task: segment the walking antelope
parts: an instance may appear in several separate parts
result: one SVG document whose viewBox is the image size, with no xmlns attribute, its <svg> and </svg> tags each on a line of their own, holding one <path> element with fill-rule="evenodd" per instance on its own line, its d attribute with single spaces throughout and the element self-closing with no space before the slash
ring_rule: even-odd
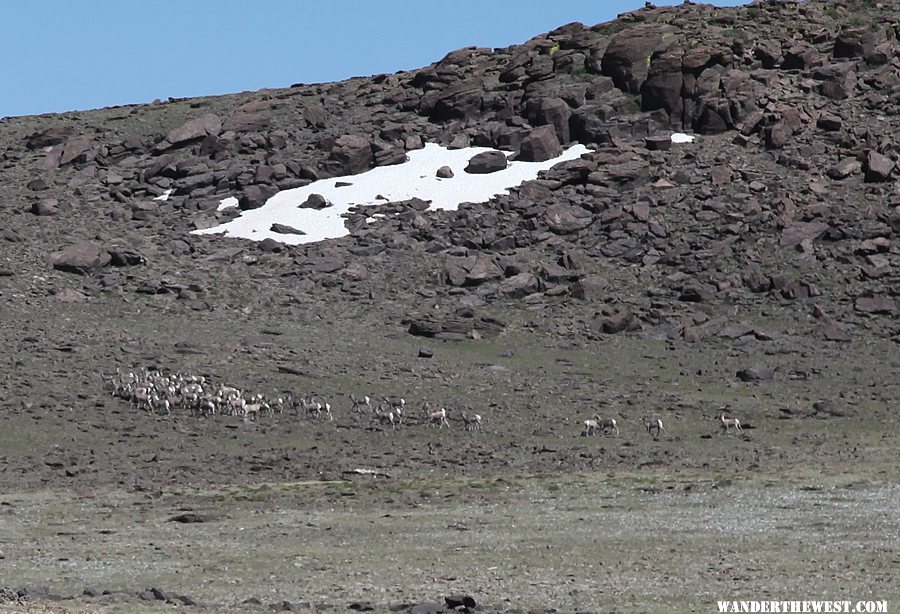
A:
<svg viewBox="0 0 900 614">
<path fill-rule="evenodd" d="M 352 410 L 358 412 L 356 413 L 361 413 L 361 408 L 364 407 L 368 408 L 371 411 L 370 397 L 364 395 L 360 396 L 350 393 L 349 398 L 352 404 Z"/>
<path fill-rule="evenodd" d="M 743 431 L 742 427 L 738 418 L 726 418 L 724 414 L 721 414 L 719 419 L 721 423 L 722 427 L 722 432 L 725 433 L 732 427 L 735 431 Z"/>
</svg>

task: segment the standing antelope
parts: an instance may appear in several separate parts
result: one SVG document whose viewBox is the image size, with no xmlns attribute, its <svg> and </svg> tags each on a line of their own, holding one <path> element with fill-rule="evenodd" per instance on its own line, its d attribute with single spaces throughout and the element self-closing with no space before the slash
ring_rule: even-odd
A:
<svg viewBox="0 0 900 614">
<path fill-rule="evenodd" d="M 481 429 L 482 419 L 479 414 L 473 414 L 472 416 L 468 416 L 464 410 L 461 415 L 462 419 L 464 423 L 464 427 L 466 431 L 473 430 L 471 431 L 476 431 Z"/>
<path fill-rule="evenodd" d="M 428 413 L 428 417 L 429 423 L 433 426 L 434 424 L 438 424 L 440 429 L 445 425 L 449 428 L 451 427 L 447 418 L 447 411 L 445 408 L 441 408 L 440 410 Z"/>
<path fill-rule="evenodd" d="M 649 435 L 650 433 L 652 436 L 655 429 L 656 433 L 655 438 L 658 438 L 662 432 L 667 432 L 665 428 L 661 419 L 657 418 L 652 418 L 643 417 L 642 421 L 646 428 Z"/>
<path fill-rule="evenodd" d="M 737 431 L 743 431 L 739 419 L 735 418 L 726 418 L 724 414 L 721 414 L 719 419 L 721 423 L 722 427 L 722 432 L 726 434 L 730 427 Z"/>
<path fill-rule="evenodd" d="M 618 437 L 620 433 L 617 425 L 617 421 L 613 418 L 603 419 L 598 414 L 594 414 L 591 419 L 583 421 L 584 429 L 581 436 L 590 436 L 595 434 L 600 431 L 613 430 Z"/>
<path fill-rule="evenodd" d="M 397 409 L 386 410 L 384 404 L 380 404 L 375 410 L 375 415 L 380 422 L 384 424 L 390 424 L 392 428 L 396 430 L 397 426 L 401 421 L 401 417 Z"/>
</svg>

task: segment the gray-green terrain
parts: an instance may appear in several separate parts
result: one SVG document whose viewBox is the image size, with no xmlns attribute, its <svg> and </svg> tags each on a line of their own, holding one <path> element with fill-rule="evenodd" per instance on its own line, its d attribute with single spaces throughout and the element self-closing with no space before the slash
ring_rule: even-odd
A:
<svg viewBox="0 0 900 614">
<path fill-rule="evenodd" d="M 764 2 L 731 10 L 697 4 L 643 9 L 598 26 L 570 24 L 508 49 L 465 48 L 417 71 L 233 95 L 0 120 L 0 611 L 94 612 L 253 611 L 715 612 L 721 599 L 887 600 L 891 612 L 900 605 L 900 456 L 897 445 L 900 357 L 900 169 L 900 13 L 891 2 Z M 243 210 L 258 208 L 274 192 L 396 163 L 426 142 L 514 150 L 519 159 L 547 159 L 577 141 L 593 151 L 489 202 L 434 213 L 412 200 L 360 209 L 347 218 L 348 237 L 299 246 L 189 234 L 233 218 L 235 210 L 216 211 L 219 200 L 236 195 Z M 194 407 L 179 383 L 168 411 L 135 391 L 156 372 L 205 378 Z M 230 398 L 212 393 L 226 385 L 241 390 L 240 411 L 223 411 Z M 695 143 L 672 144 L 674 131 L 696 134 Z M 354 409 L 349 395 L 369 395 L 371 406 Z M 444 408 L 449 428 L 428 416 Z M 388 418 L 394 396 L 406 403 Z M 200 411 L 201 395 L 218 410 Z"/>
</svg>

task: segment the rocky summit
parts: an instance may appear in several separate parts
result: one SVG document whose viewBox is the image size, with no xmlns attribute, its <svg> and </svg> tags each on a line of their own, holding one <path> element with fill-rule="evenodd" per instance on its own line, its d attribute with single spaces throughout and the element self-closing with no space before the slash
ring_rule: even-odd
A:
<svg viewBox="0 0 900 614">
<path fill-rule="evenodd" d="M 772 0 L 729 9 L 700 4 L 643 8 L 598 25 L 568 24 L 511 48 L 462 48 L 419 70 L 289 88 L 0 120 L 0 459 L 0 483 L 8 493 L 73 492 L 93 506 L 97 496 L 137 505 L 122 522 L 187 514 L 201 527 L 251 508 L 275 521 L 279 509 L 309 509 L 309 518 L 291 526 L 322 551 L 282 553 L 284 538 L 260 529 L 277 555 L 273 572 L 234 587 L 225 565 L 206 560 L 196 576 L 189 549 L 164 560 L 142 541 L 116 545 L 148 564 L 118 576 L 73 563 L 67 585 L 40 554 L 0 533 L 0 558 L 35 557 L 4 574 L 7 583 L 52 584 L 52 592 L 95 603 L 137 600 L 162 577 L 200 603 L 271 609 L 291 605 L 433 611 L 619 607 L 618 595 L 651 610 L 641 588 L 669 578 L 663 602 L 699 609 L 695 594 L 731 595 L 777 585 L 782 599 L 839 584 L 855 595 L 889 595 L 891 545 L 822 572 L 813 554 L 779 553 L 793 571 L 774 580 L 752 562 L 759 552 L 739 549 L 736 564 L 706 580 L 682 560 L 644 543 L 599 555 L 602 564 L 627 566 L 629 578 L 599 579 L 584 559 L 554 558 L 570 535 L 533 561 L 524 547 L 512 552 L 520 571 L 485 576 L 474 569 L 493 555 L 470 543 L 473 558 L 434 554 L 453 568 L 433 570 L 399 544 L 375 540 L 351 570 L 329 566 L 322 525 L 332 522 L 352 534 L 350 507 L 403 516 L 423 505 L 444 508 L 454 520 L 433 529 L 459 539 L 480 522 L 459 512 L 473 500 L 533 516 L 532 495 L 561 504 L 585 480 L 612 497 L 625 491 L 669 530 L 699 531 L 643 488 L 716 500 L 718 489 L 792 488 L 806 474 L 861 476 L 835 486 L 874 489 L 897 477 L 897 450 L 884 437 L 900 398 L 900 7 L 870 0 Z M 426 144 L 496 149 L 473 156 L 465 170 L 433 169 L 441 181 L 499 172 L 512 161 L 545 162 L 576 143 L 591 150 L 487 201 L 434 212 L 420 199 L 359 205 L 345 215 L 346 237 L 301 245 L 202 234 L 288 190 L 335 177 L 339 186 L 376 167 L 397 165 Z M 184 374 L 170 404 L 141 397 L 138 373 Z M 234 411 L 198 411 L 182 388 L 202 379 L 220 386 L 208 402 Z M 176 523 L 163 529 L 188 545 L 204 536 Z M 327 213 L 332 202 L 315 193 L 297 206 Z M 74 562 L 96 547 L 96 529 L 67 557 Z M 601 540 L 605 507 L 586 505 Z M 564 486 L 531 491 L 547 475 L 561 476 Z M 276 575 L 297 566 L 310 586 Z M 275 235 L 302 236 L 305 230 L 275 223 Z M 273 581 L 281 592 L 273 605 L 260 600 Z M 19 602 L 44 593 L 9 588 Z M 386 559 L 408 574 L 384 577 Z M 111 589 L 81 595 L 76 583 Z"/>
</svg>

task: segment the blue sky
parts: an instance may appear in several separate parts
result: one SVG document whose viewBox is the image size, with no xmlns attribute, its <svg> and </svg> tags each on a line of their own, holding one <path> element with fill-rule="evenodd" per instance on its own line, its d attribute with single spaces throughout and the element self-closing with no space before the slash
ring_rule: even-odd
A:
<svg viewBox="0 0 900 614">
<path fill-rule="evenodd" d="M 0 49 L 3 59 L 0 117 L 77 110 L 179 97 L 211 95 L 303 83 L 336 81 L 351 77 L 419 68 L 436 61 L 450 51 L 465 46 L 506 47 L 575 20 L 590 25 L 614 19 L 617 14 L 644 6 L 643 0 L 313 0 L 134 0 L 18 0 L 4 4 L 0 28 Z M 742 5 L 740 1 L 714 1 L 718 6 Z"/>
</svg>

